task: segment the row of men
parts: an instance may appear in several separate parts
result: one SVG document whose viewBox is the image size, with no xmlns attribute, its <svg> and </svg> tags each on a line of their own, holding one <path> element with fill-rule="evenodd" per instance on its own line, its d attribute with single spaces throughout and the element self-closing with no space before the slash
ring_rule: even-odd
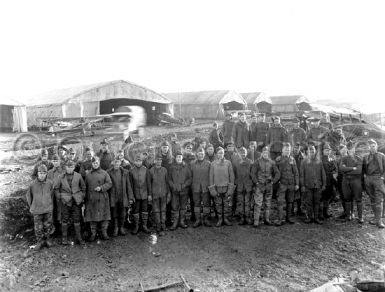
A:
<svg viewBox="0 0 385 292">
<path fill-rule="evenodd" d="M 293 124 L 293 128 L 288 131 L 281 123 L 279 115 L 272 117 L 273 124 L 266 123 L 264 115 L 252 115 L 250 125 L 247 121 L 245 112 L 239 115 L 239 121 L 234 122 L 228 113 L 220 131 L 217 123 L 214 123 L 214 128 L 211 132 L 209 138 L 209 142 L 214 145 L 215 150 L 219 146 L 223 146 L 230 142 L 234 143 L 236 148 L 244 147 L 248 148 L 251 141 L 256 141 L 259 152 L 265 146 L 270 146 L 270 155 L 272 159 L 278 158 L 282 150 L 282 142 L 288 142 L 295 146 L 297 143 L 306 144 L 311 142 L 318 146 L 324 142 L 328 142 L 333 150 L 337 152 L 340 145 L 346 143 L 341 127 L 334 130 L 321 126 L 320 119 L 316 118 L 309 119 L 310 127 L 307 131 L 300 126 L 300 121 L 297 117 L 292 120 Z"/>
<path fill-rule="evenodd" d="M 195 159 L 188 162 L 186 154 L 178 151 L 173 159 L 168 143 L 164 141 L 155 157 L 155 165 L 149 169 L 143 165 L 143 154 L 136 155 L 133 167 L 127 170 L 122 167 L 123 160 L 118 154 L 106 171 L 101 168 L 101 161 L 108 152 L 108 142 L 102 141 L 102 154 L 83 162 L 79 168 L 85 168 L 85 179 L 75 171 L 76 163 L 70 159 L 66 160 L 64 173 L 60 171 L 59 157 L 54 157 L 54 167 L 48 172 L 46 165 L 42 163 L 37 167 L 37 179 L 32 183 L 26 198 L 35 221 L 35 231 L 40 245 L 50 245 L 49 236 L 52 229 L 53 214 L 55 206 L 61 223 L 63 245 L 67 243 L 67 233 L 69 221 L 74 223 L 77 241 L 84 244 L 80 229 L 81 207 L 85 203 L 84 221 L 89 222 L 91 231 L 90 241 L 96 240 L 97 223 L 101 224 L 102 238 L 108 239 L 107 230 L 110 219 L 114 227 L 113 235 L 126 233 L 123 226 L 129 204 L 134 204 L 133 218 L 134 224 L 133 234 L 138 233 L 140 222 L 144 233 L 149 231 L 147 227 L 149 202 L 152 208 L 156 230 L 162 235 L 166 229 L 166 205 L 171 202 L 172 231 L 178 227 L 187 228 L 185 219 L 189 194 L 195 217 L 194 228 L 202 225 L 211 226 L 208 216 L 210 211 L 210 201 L 214 200 L 218 218 L 216 226 L 231 225 L 229 218 L 232 212 L 232 202 L 237 201 L 237 212 L 241 218 L 239 224 L 252 224 L 257 228 L 260 223 L 261 208 L 264 203 L 264 223 L 270 225 L 270 210 L 273 184 L 278 183 L 278 220 L 274 223 L 279 226 L 284 223 L 284 207 L 286 203 L 286 222 L 293 223 L 289 215 L 296 195 L 301 192 L 306 208 L 306 222 L 323 223 L 319 219 L 320 202 L 324 200 L 323 193 L 327 195 L 328 182 L 333 176 L 328 175 L 328 169 L 316 155 L 316 146 L 311 142 L 308 146 L 308 155 L 303 157 L 300 163 L 291 155 L 291 143 L 283 143 L 282 155 L 274 161 L 270 159 L 268 146 L 263 148 L 261 156 L 253 162 L 247 158 L 247 149 L 242 146 L 239 150 L 239 159 L 233 161 L 225 159 L 225 150 L 221 147 L 217 148 L 215 159 L 211 162 L 204 148 L 199 148 Z M 377 151 L 376 141 L 370 140 L 370 154 L 363 159 L 354 154 L 354 147 L 349 147 L 348 156 L 341 158 L 340 169 L 343 174 L 343 188 L 345 208 L 349 219 L 351 219 L 353 201 L 357 201 L 358 221 L 363 224 L 362 209 L 362 189 L 366 190 L 371 200 L 377 226 L 383 228 L 381 219 L 384 191 L 383 183 L 385 156 Z M 91 169 L 87 169 L 84 165 L 87 161 L 91 162 Z M 324 151 L 330 150 L 327 146 Z"/>
</svg>

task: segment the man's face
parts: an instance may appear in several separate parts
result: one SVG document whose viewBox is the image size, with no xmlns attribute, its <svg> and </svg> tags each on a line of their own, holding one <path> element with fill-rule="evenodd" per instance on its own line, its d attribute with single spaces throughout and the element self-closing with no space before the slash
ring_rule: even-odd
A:
<svg viewBox="0 0 385 292">
<path fill-rule="evenodd" d="M 316 150 L 314 146 L 309 146 L 308 151 L 310 156 L 313 157 L 315 156 L 316 152 Z"/>
<path fill-rule="evenodd" d="M 257 122 L 257 118 L 256 117 L 252 117 L 251 120 L 252 123 L 256 123 Z"/>
<path fill-rule="evenodd" d="M 192 146 L 191 145 L 187 145 L 185 148 L 185 152 L 190 153 L 192 152 Z"/>
<path fill-rule="evenodd" d="M 219 150 L 217 153 L 218 160 L 219 159 L 223 159 L 224 157 L 224 151 L 223 150 Z"/>
<path fill-rule="evenodd" d="M 56 168 L 60 166 L 60 160 L 52 160 L 53 166 Z"/>
<path fill-rule="evenodd" d="M 174 136 L 171 136 L 171 140 L 172 142 L 176 142 L 177 140 L 178 139 Z"/>
<path fill-rule="evenodd" d="M 141 153 L 141 157 L 142 161 L 146 160 L 148 156 L 147 153 Z"/>
<path fill-rule="evenodd" d="M 246 120 L 246 115 L 245 114 L 241 114 L 240 116 L 240 120 L 243 122 L 247 121 Z"/>
<path fill-rule="evenodd" d="M 118 155 L 118 159 L 122 161 L 123 159 L 124 161 L 124 154 L 123 153 L 119 153 Z"/>
<path fill-rule="evenodd" d="M 249 148 L 250 146 L 250 149 L 254 151 L 256 148 L 256 144 L 254 143 L 250 143 Z"/>
<path fill-rule="evenodd" d="M 39 170 L 38 175 L 38 179 L 41 181 L 45 180 L 47 175 L 47 172 L 43 172 L 45 171 L 41 172 Z"/>
<path fill-rule="evenodd" d="M 160 168 L 162 163 L 162 159 L 157 159 L 153 162 L 155 162 L 155 166 L 158 168 Z"/>
<path fill-rule="evenodd" d="M 299 122 L 295 122 L 293 125 L 294 128 L 299 128 Z"/>
<path fill-rule="evenodd" d="M 74 160 L 76 156 L 76 153 L 73 152 L 69 154 L 69 158 L 70 160 Z"/>
<path fill-rule="evenodd" d="M 102 151 L 107 151 L 108 149 L 108 144 L 103 144 L 101 145 Z"/>
<path fill-rule="evenodd" d="M 280 120 L 278 119 L 274 119 L 274 124 L 276 125 L 280 124 Z"/>
<path fill-rule="evenodd" d="M 199 151 L 198 153 L 197 151 L 197 156 L 198 160 L 202 161 L 203 160 L 205 155 L 204 151 Z"/>
<path fill-rule="evenodd" d="M 240 154 L 241 158 L 244 160 L 247 156 L 247 151 L 241 151 Z"/>
<path fill-rule="evenodd" d="M 100 160 L 99 159 L 95 159 L 95 160 L 96 161 L 92 162 L 92 166 L 94 169 L 98 169 L 100 165 Z"/>
<path fill-rule="evenodd" d="M 72 174 L 74 172 L 74 168 L 76 167 L 72 166 L 66 166 L 66 173 L 68 174 Z"/>
<path fill-rule="evenodd" d="M 199 147 L 203 149 L 205 149 L 207 145 L 206 146 L 206 141 L 203 141 L 201 142 Z"/>
<path fill-rule="evenodd" d="M 93 156 L 91 151 L 87 151 L 86 154 L 86 158 L 87 160 L 91 160 Z"/>
<path fill-rule="evenodd" d="M 370 144 L 369 145 L 369 150 L 372 152 L 377 152 L 377 144 L 372 143 Z"/>
<path fill-rule="evenodd" d="M 269 157 L 269 151 L 267 150 L 263 150 L 261 155 L 264 159 L 268 159 Z"/>
<path fill-rule="evenodd" d="M 169 147 L 167 146 L 161 146 L 162 155 L 163 153 L 164 155 L 168 153 Z"/>
<path fill-rule="evenodd" d="M 227 147 L 227 151 L 230 152 L 234 152 L 234 145 L 228 145 Z"/>
<path fill-rule="evenodd" d="M 182 163 L 183 159 L 183 156 L 181 155 L 176 155 L 175 159 L 178 164 Z"/>
<path fill-rule="evenodd" d="M 143 163 L 144 162 L 140 159 L 136 159 L 134 162 L 135 166 L 137 167 L 141 167 Z"/>
<path fill-rule="evenodd" d="M 299 146 L 295 146 L 293 149 L 293 151 L 296 155 L 297 154 L 300 152 L 300 147 Z"/>
<path fill-rule="evenodd" d="M 119 169 L 121 165 L 121 160 L 114 160 L 113 166 L 115 170 Z"/>
<path fill-rule="evenodd" d="M 45 154 L 41 156 L 41 160 L 43 161 L 47 161 L 48 160 L 48 156 L 49 155 Z"/>
<path fill-rule="evenodd" d="M 347 153 L 347 148 L 345 147 L 341 149 L 340 150 L 340 154 L 341 156 L 345 156 Z"/>
<path fill-rule="evenodd" d="M 58 154 L 61 156 L 65 156 L 66 155 L 66 151 L 65 153 L 64 149 L 60 148 L 59 150 L 58 148 Z"/>
<path fill-rule="evenodd" d="M 264 121 L 264 117 L 262 116 L 258 116 L 257 119 L 258 122 L 263 122 Z"/>
<path fill-rule="evenodd" d="M 210 156 L 214 154 L 214 148 L 212 147 L 208 147 L 207 150 L 208 155 L 210 155 Z"/>
<path fill-rule="evenodd" d="M 291 151 L 291 147 L 287 146 L 282 149 L 282 154 L 285 156 L 289 156 Z"/>
<path fill-rule="evenodd" d="M 323 152 L 324 156 L 329 156 L 329 155 L 331 151 L 330 149 L 324 149 Z"/>
<path fill-rule="evenodd" d="M 348 155 L 350 156 L 354 156 L 355 152 L 355 150 L 353 147 L 352 149 L 348 149 L 347 152 Z"/>
</svg>

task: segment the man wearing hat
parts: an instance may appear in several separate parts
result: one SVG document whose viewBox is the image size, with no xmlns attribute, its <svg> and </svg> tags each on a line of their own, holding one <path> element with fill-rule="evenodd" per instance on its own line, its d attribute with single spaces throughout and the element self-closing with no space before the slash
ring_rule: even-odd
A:
<svg viewBox="0 0 385 292">
<path fill-rule="evenodd" d="M 86 186 L 83 179 L 79 173 L 74 172 L 75 166 L 75 162 L 71 160 L 68 160 L 65 165 L 65 172 L 60 176 L 55 188 L 55 196 L 60 200 L 61 220 L 62 224 L 61 228 L 62 232 L 62 245 L 68 245 L 68 226 L 71 221 L 74 225 L 76 240 L 79 244 L 84 244 L 81 233 L 81 227 L 80 225 L 82 213 L 81 209 L 85 196 Z"/>
<path fill-rule="evenodd" d="M 329 206 L 332 199 L 336 197 L 336 192 L 335 187 L 337 183 L 336 178 L 337 180 L 338 171 L 337 162 L 332 154 L 332 150 L 329 143 L 325 143 L 323 147 L 323 152 L 322 161 L 323 167 L 325 171 L 326 177 L 326 184 L 325 189 L 322 193 L 321 202 L 320 209 L 321 207 L 320 214 L 320 219 L 327 219 L 331 217 L 328 212 Z"/>
<path fill-rule="evenodd" d="M 100 167 L 100 157 L 92 157 L 92 169 L 86 176 L 86 181 L 85 179 L 86 186 L 85 209 L 84 222 L 90 222 L 91 235 L 89 241 L 95 241 L 97 226 L 100 222 L 102 230 L 102 238 L 106 240 L 109 239 L 107 232 L 108 224 L 111 219 L 110 208 L 109 195 L 107 191 L 111 188 L 112 182 L 110 177 L 107 172 Z"/>
<path fill-rule="evenodd" d="M 249 146 L 249 126 L 246 120 L 246 113 L 242 112 L 244 113 L 240 113 L 239 120 L 240 121 L 236 122 L 233 128 L 232 135 L 233 141 L 235 145 L 236 149 L 237 148 L 245 147 L 247 149 Z"/>
<path fill-rule="evenodd" d="M 211 163 L 210 169 L 209 180 L 209 186 L 208 188 L 211 195 L 215 199 L 216 209 L 218 213 L 218 221 L 215 227 L 220 227 L 223 223 L 228 226 L 232 225 L 229 220 L 232 210 L 232 199 L 235 188 L 234 181 L 234 175 L 233 168 L 231 162 L 224 158 L 224 149 L 221 147 L 217 147 L 217 159 Z"/>
<path fill-rule="evenodd" d="M 49 170 L 53 168 L 53 164 L 48 160 L 48 152 L 46 149 L 42 149 L 41 152 L 40 156 L 38 161 L 34 167 L 32 174 L 32 179 L 36 179 L 37 177 L 38 172 L 38 168 L 40 165 L 44 165 L 48 168 L 46 169 Z"/>
<path fill-rule="evenodd" d="M 87 174 L 92 170 L 92 164 L 93 152 L 91 148 L 87 147 L 86 146 L 85 153 L 85 159 L 81 162 L 80 166 L 80 170 L 79 172 L 82 176 L 84 180 Z"/>
<path fill-rule="evenodd" d="M 100 166 L 102 170 L 108 170 L 111 166 L 111 164 L 114 159 L 114 155 L 112 154 L 108 148 L 109 146 L 108 140 L 107 139 L 103 139 L 100 143 L 101 144 L 101 148 L 97 155 L 100 159 Z"/>
<path fill-rule="evenodd" d="M 207 161 L 212 162 L 216 159 L 215 150 L 214 146 L 212 144 L 208 144 L 206 148 L 205 160 L 209 160 Z"/>
<path fill-rule="evenodd" d="M 361 157 L 355 154 L 355 148 L 353 143 L 349 142 L 347 145 L 347 156 L 342 157 L 340 164 L 340 170 L 343 176 L 342 181 L 342 190 L 345 206 L 346 219 L 351 222 L 354 207 L 353 206 L 353 202 L 356 200 L 358 217 L 358 221 L 361 225 L 364 221 L 363 220 L 362 189 L 363 179 L 362 169 L 363 161 Z"/>
<path fill-rule="evenodd" d="M 305 157 L 305 155 L 301 150 L 301 143 L 297 142 L 294 146 L 293 151 L 293 156 L 296 162 L 298 173 L 300 172 L 300 167 L 302 162 Z M 303 203 L 303 194 L 301 191 L 301 185 L 299 185 L 300 187 L 297 191 L 296 190 L 294 194 L 293 213 L 294 211 L 294 203 L 298 204 L 297 205 L 297 216 L 301 216 L 304 215 L 302 209 L 304 207 L 302 203 Z"/>
<path fill-rule="evenodd" d="M 251 122 L 249 128 L 249 140 L 252 141 L 256 141 L 257 137 L 257 117 L 255 113 L 254 112 L 251 116 Z"/>
<path fill-rule="evenodd" d="M 306 134 L 305 130 L 300 127 L 300 121 L 299 119 L 295 117 L 293 120 L 293 128 L 288 134 L 288 140 L 291 144 L 293 147 L 298 143 L 302 144 L 301 145 L 306 142 Z"/>
<path fill-rule="evenodd" d="M 270 150 L 270 157 L 273 161 L 274 160 L 279 156 L 281 155 L 282 149 L 282 144 L 283 142 L 287 142 L 287 132 L 280 122 L 280 117 L 276 116 L 274 116 L 273 118 L 272 116 L 273 123 L 271 127 L 269 129 L 267 133 L 266 141 L 266 145 L 268 145 Z"/>
<path fill-rule="evenodd" d="M 269 123 L 265 122 L 265 114 L 261 113 L 257 115 L 256 133 L 254 134 L 256 135 L 255 140 L 257 144 L 257 149 L 260 153 L 261 152 L 263 147 L 265 146 L 267 133 L 269 129 Z"/>
<path fill-rule="evenodd" d="M 324 142 L 325 138 L 329 131 L 328 129 L 320 125 L 320 119 L 318 118 L 309 118 L 310 124 L 310 128 L 307 134 L 307 143 L 312 142 L 316 146 L 318 154 L 321 155 L 322 153 L 322 142 Z"/>
<path fill-rule="evenodd" d="M 62 164 L 64 165 L 64 164 L 67 159 L 67 155 L 68 149 L 63 145 L 59 145 L 58 148 L 58 154 Z"/>
<path fill-rule="evenodd" d="M 124 236 L 126 233 L 124 226 L 128 206 L 133 203 L 133 193 L 130 180 L 128 171 L 122 167 L 122 163 L 121 159 L 118 155 L 113 162 L 113 167 L 107 171 L 110 177 L 112 182 L 112 186 L 108 192 L 110 196 L 110 201 L 111 213 L 113 229 L 113 236 L 115 237 L 119 234 Z"/>
<path fill-rule="evenodd" d="M 374 221 L 369 222 L 372 224 L 376 224 L 379 228 L 385 228 L 381 218 L 383 211 L 383 204 L 385 193 L 384 181 L 385 175 L 385 155 L 382 153 L 377 151 L 378 146 L 376 141 L 372 139 L 368 140 L 369 148 L 369 154 L 363 158 L 363 173 L 365 176 L 365 190 L 369 196 L 371 201 L 371 205 L 374 215 Z"/>
<path fill-rule="evenodd" d="M 81 162 L 80 161 L 76 155 L 76 150 L 72 148 L 70 148 L 68 152 L 69 152 L 68 160 L 70 160 L 74 162 L 75 163 L 75 167 L 74 171 L 79 173 L 80 171 L 80 166 Z"/>
<path fill-rule="evenodd" d="M 250 141 L 249 148 L 247 152 L 247 158 L 249 158 L 252 162 L 252 163 L 261 157 L 261 151 L 260 153 L 257 149 L 257 145 L 256 141 Z"/>
<path fill-rule="evenodd" d="M 169 168 L 173 162 L 174 156 L 173 158 L 171 147 L 170 149 L 170 144 L 165 140 L 163 140 L 160 144 L 158 152 L 162 159 L 162 167 L 165 167 L 168 171 L 169 173 Z"/>
<path fill-rule="evenodd" d="M 225 116 L 225 120 L 222 125 L 222 127 L 223 143 L 225 144 L 231 141 L 232 141 L 232 136 L 234 124 L 234 122 L 230 113 L 226 113 Z"/>
<path fill-rule="evenodd" d="M 162 158 L 160 154 L 155 155 L 155 165 L 149 170 L 149 174 L 151 183 L 151 193 L 153 212 L 154 219 L 156 230 L 160 236 L 165 235 L 166 227 L 166 210 L 167 202 L 171 201 L 171 196 L 169 187 L 168 182 L 168 174 L 167 169 L 161 166 L 162 162 Z"/>
<path fill-rule="evenodd" d="M 172 133 L 170 137 L 171 142 L 170 144 L 171 146 L 172 156 L 175 157 L 176 152 L 181 151 L 181 146 L 179 142 L 177 140 L 177 135 L 176 133 Z"/>
<path fill-rule="evenodd" d="M 175 161 L 170 167 L 169 174 L 169 178 L 168 182 L 172 193 L 171 203 L 172 209 L 172 214 L 173 224 L 170 230 L 175 230 L 178 225 L 183 228 L 187 228 L 188 226 L 185 222 L 185 217 L 187 209 L 188 193 L 192 180 L 191 170 L 189 165 L 183 161 L 183 155 L 180 151 L 176 152 Z"/>
<path fill-rule="evenodd" d="M 219 135 L 218 130 L 218 124 L 215 122 L 214 122 L 212 131 L 210 132 L 209 139 L 209 143 L 213 145 L 214 147 L 214 149 L 218 147 L 223 145 L 223 144 Z"/>
<path fill-rule="evenodd" d="M 45 244 L 48 247 L 52 246 L 52 243 L 49 238 L 52 232 L 53 228 L 53 221 L 52 217 L 53 207 L 54 185 L 53 181 L 47 179 L 47 167 L 43 164 L 38 166 L 36 179 L 33 181 L 27 191 L 26 198 L 29 208 L 29 210 L 33 216 L 34 222 L 35 235 L 37 240 L 36 249 L 41 249 Z"/>
<path fill-rule="evenodd" d="M 338 169 L 337 182 L 337 190 L 339 194 L 340 199 L 343 207 L 343 213 L 338 217 L 341 219 L 346 219 L 346 209 L 345 204 L 344 193 L 342 189 L 342 186 L 343 174 L 341 170 L 341 162 L 343 157 L 347 156 L 347 149 L 346 145 L 341 145 L 338 150 L 337 155 L 338 155 L 336 160 Z"/>
<path fill-rule="evenodd" d="M 270 218 L 270 211 L 272 195 L 272 184 L 277 183 L 280 177 L 280 173 L 274 161 L 269 158 L 269 150 L 266 145 L 262 150 L 261 157 L 255 161 L 252 167 L 251 172 L 252 181 L 256 187 L 256 190 L 254 194 L 254 223 L 253 225 L 256 229 L 259 225 L 259 221 L 262 204 L 264 203 L 264 223 L 267 225 L 271 225 Z"/>
<path fill-rule="evenodd" d="M 239 154 L 236 152 L 235 145 L 233 142 L 230 142 L 226 144 L 226 148 L 224 156 L 225 159 L 230 161 L 233 164 L 240 159 Z"/>
<path fill-rule="evenodd" d="M 336 129 L 332 129 L 326 136 L 326 139 L 330 146 L 333 152 L 338 154 L 338 153 L 340 146 L 346 144 L 346 140 L 341 127 Z"/>
</svg>

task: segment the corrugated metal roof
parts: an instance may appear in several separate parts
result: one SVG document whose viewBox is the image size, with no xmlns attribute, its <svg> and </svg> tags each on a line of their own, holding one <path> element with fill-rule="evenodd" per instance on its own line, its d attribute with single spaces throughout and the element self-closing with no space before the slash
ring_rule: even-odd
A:
<svg viewBox="0 0 385 292">
<path fill-rule="evenodd" d="M 236 101 L 243 104 L 247 104 L 246 103 L 242 96 L 238 93 L 234 91 L 226 90 L 215 90 L 211 91 L 206 91 L 186 92 L 164 93 L 163 95 L 169 99 L 175 104 L 219 104 L 228 102 L 232 101 Z"/>
<path fill-rule="evenodd" d="M 36 105 L 40 105 L 61 104 L 66 103 L 77 102 L 82 101 L 83 95 L 90 91 L 113 85 L 120 83 L 127 88 L 127 98 L 134 99 L 138 99 L 152 102 L 165 103 L 171 103 L 167 98 L 156 92 L 145 87 L 129 82 L 122 80 L 115 80 L 117 81 L 112 81 L 93 84 L 73 87 L 64 89 L 56 90 L 51 91 L 36 95 L 28 99 L 27 105 L 32 106 Z M 110 99 L 111 98 L 105 97 L 97 97 L 87 96 L 87 100 L 83 101 L 94 101 Z"/>
</svg>

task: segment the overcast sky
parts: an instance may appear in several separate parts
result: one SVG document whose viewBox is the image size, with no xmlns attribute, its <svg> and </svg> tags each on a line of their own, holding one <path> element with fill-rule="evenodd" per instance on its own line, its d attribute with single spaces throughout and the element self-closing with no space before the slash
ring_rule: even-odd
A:
<svg viewBox="0 0 385 292">
<path fill-rule="evenodd" d="M 181 1 L 79 1 L 20 1 L 0 1 L 0 30 L 1 34 L 0 57 L 0 99 L 11 97 L 22 101 L 35 94 L 46 91 L 91 83 L 122 79 L 142 85 L 159 92 L 166 92 L 229 89 L 241 92 L 263 91 L 271 95 L 302 94 L 312 99 L 335 99 L 364 104 L 371 110 L 385 112 L 385 88 L 385 16 L 384 1 L 310 1 L 223 1 Z"/>
</svg>

